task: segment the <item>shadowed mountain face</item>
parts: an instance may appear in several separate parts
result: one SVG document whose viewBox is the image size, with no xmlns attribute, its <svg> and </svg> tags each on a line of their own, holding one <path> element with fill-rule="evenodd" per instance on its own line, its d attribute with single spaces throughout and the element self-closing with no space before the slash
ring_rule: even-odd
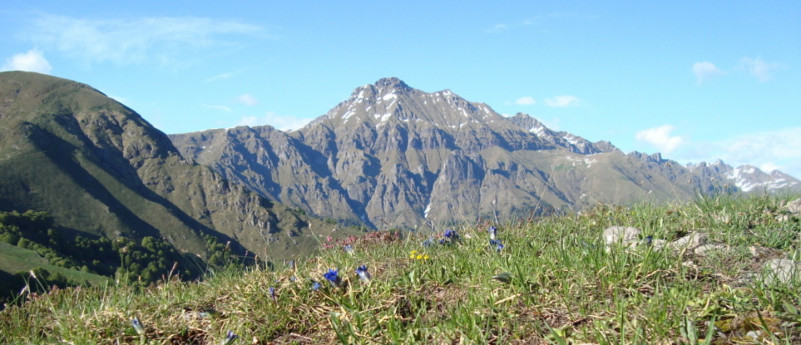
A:
<svg viewBox="0 0 801 345">
<path fill-rule="evenodd" d="M 247 127 L 171 135 L 171 139 L 182 154 L 271 199 L 301 208 L 315 215 L 379 228 L 394 227 L 416 228 L 424 225 L 477 220 L 481 217 L 527 216 L 532 213 L 560 209 L 574 209 L 600 202 L 660 201 L 693 197 L 697 192 L 708 193 L 737 189 L 730 176 L 732 168 L 720 162 L 713 165 L 701 164 L 688 168 L 655 154 L 650 156 L 639 153 L 624 154 L 607 141 L 593 143 L 570 133 L 552 131 L 528 114 L 503 117 L 485 104 L 469 102 L 448 90 L 430 93 L 414 89 L 394 77 L 356 88 L 348 99 L 300 130 L 285 133 L 268 126 L 251 128 Z M 788 184 L 799 182 L 789 177 Z"/>
<path fill-rule="evenodd" d="M 184 159 L 166 135 L 153 127 L 133 111 L 84 84 L 34 73 L 0 72 L 0 211 L 33 209 L 50 213 L 60 226 L 111 238 L 127 237 L 138 240 L 147 235 L 165 239 L 181 250 L 206 257 L 208 239 L 213 238 L 222 243 L 230 242 L 235 252 L 242 254 L 246 251 L 265 257 L 286 257 L 315 247 L 316 240 L 307 235 L 310 228 L 328 234 L 330 226 L 305 217 L 228 180 L 211 169 Z"/>
</svg>

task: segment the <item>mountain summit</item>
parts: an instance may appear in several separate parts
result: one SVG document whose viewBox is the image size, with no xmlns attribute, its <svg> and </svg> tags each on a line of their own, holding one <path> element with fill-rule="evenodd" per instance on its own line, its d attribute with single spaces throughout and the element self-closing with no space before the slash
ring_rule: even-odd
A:
<svg viewBox="0 0 801 345">
<path fill-rule="evenodd" d="M 604 202 L 624 203 L 639 200 L 663 200 L 693 197 L 696 192 L 711 192 L 734 188 L 725 172 L 703 167 L 688 169 L 675 162 L 662 159 L 658 154 L 649 156 L 636 152 L 626 155 L 607 141 L 591 142 L 572 133 L 553 131 L 526 113 L 506 118 L 485 104 L 468 101 L 449 90 L 426 92 L 412 88 L 398 78 L 385 78 L 355 89 L 350 97 L 301 129 L 285 133 L 268 126 L 170 135 L 172 140 L 184 156 L 211 167 L 229 179 L 250 188 L 269 198 L 301 208 L 314 215 L 377 228 L 396 227 L 412 228 L 491 217 L 506 217 L 562 209 L 572 209 Z"/>
</svg>

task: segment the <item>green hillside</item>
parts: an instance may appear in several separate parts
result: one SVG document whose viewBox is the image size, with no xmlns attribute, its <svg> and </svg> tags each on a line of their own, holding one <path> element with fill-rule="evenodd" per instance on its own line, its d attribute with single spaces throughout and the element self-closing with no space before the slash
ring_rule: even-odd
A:
<svg viewBox="0 0 801 345">
<path fill-rule="evenodd" d="M 772 197 L 733 197 L 701 199 L 686 204 L 617 206 L 602 204 L 579 214 L 461 227 L 449 232 L 414 233 L 404 237 L 383 231 L 326 243 L 327 250 L 296 265 L 258 266 L 245 271 L 220 271 L 202 283 L 171 281 L 145 288 L 110 284 L 102 288 L 62 289 L 0 312 L 0 343 L 147 344 L 389 344 L 798 344 L 801 340 L 801 223 L 796 209 L 786 206 L 787 199 Z M 607 244 L 604 234 L 611 226 L 636 227 L 642 231 L 628 242 Z M 770 268 L 776 263 L 790 263 L 796 273 L 784 275 Z M 363 264 L 372 280 L 362 281 L 356 271 Z M 497 242 L 489 242 L 488 228 L 497 225 Z M 705 241 L 682 242 L 697 237 Z M 135 318 L 142 328 L 131 325 Z"/>
<path fill-rule="evenodd" d="M 307 217 L 302 213 L 266 199 L 225 179 L 210 169 L 183 158 L 166 135 L 155 128 L 132 110 L 87 85 L 68 80 L 30 72 L 1 72 L 0 77 L 0 210 L 4 215 L 25 213 L 30 210 L 47 215 L 48 224 L 11 230 L 3 242 L 25 249 L 36 250 L 50 265 L 113 277 L 123 272 L 132 280 L 150 282 L 169 274 L 179 274 L 182 279 L 198 278 L 210 262 L 214 267 L 227 264 L 227 257 L 249 257 L 238 261 L 258 259 L 267 262 L 278 261 L 312 253 L 320 246 L 315 236 L 346 236 L 359 230 L 343 228 L 334 233 L 337 225 Z M 15 275 L 17 268 L 3 262 L 0 268 L 10 267 L 6 274 Z"/>
</svg>

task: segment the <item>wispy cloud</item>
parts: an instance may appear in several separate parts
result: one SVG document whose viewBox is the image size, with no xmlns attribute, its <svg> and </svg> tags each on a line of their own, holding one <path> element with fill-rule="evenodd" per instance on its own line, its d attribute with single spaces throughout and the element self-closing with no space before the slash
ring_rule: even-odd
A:
<svg viewBox="0 0 801 345">
<path fill-rule="evenodd" d="M 279 115 L 273 112 L 269 112 L 262 116 L 248 116 L 241 118 L 237 125 L 258 126 L 269 125 L 278 129 L 286 131 L 291 130 L 298 129 L 304 126 L 313 120 L 313 118 L 299 118 L 291 116 L 285 116 Z"/>
<path fill-rule="evenodd" d="M 515 104 L 520 105 L 532 105 L 536 104 L 536 100 L 533 98 L 529 96 L 525 96 L 527 97 L 522 97 L 517 99 L 515 102 Z"/>
<path fill-rule="evenodd" d="M 258 101 L 255 97 L 249 94 L 243 94 L 237 97 L 237 102 L 249 106 L 257 105 Z"/>
<path fill-rule="evenodd" d="M 712 63 L 707 61 L 703 61 L 701 62 L 697 62 L 693 64 L 692 69 L 693 74 L 696 76 L 697 82 L 699 85 L 715 77 L 716 76 L 724 74 L 719 68 Z"/>
<path fill-rule="evenodd" d="M 209 109 L 219 110 L 225 112 L 232 112 L 232 110 L 231 108 L 226 106 L 218 105 L 201 104 L 201 106 L 202 106 Z"/>
<path fill-rule="evenodd" d="M 567 95 L 561 95 L 559 96 L 552 97 L 544 100 L 545 104 L 550 107 L 562 107 L 577 106 L 581 104 L 581 100 L 575 96 Z"/>
<path fill-rule="evenodd" d="M 763 82 L 769 81 L 773 76 L 773 72 L 779 65 L 775 63 L 764 62 L 761 58 L 755 58 L 745 57 L 740 60 L 740 67 L 745 69 L 751 75 L 755 77 L 758 81 Z"/>
<path fill-rule="evenodd" d="M 123 65 L 151 62 L 164 64 L 174 63 L 188 59 L 189 55 L 203 49 L 237 44 L 236 35 L 260 35 L 265 31 L 259 26 L 233 21 L 224 21 L 207 18 L 185 17 L 162 17 L 119 20 L 109 19 L 100 20 L 84 19 L 53 15 L 44 15 L 32 21 L 33 26 L 25 37 L 39 46 L 60 51 L 71 57 L 81 59 L 88 63 L 110 62 Z"/>
<path fill-rule="evenodd" d="M 683 143 L 683 139 L 679 136 L 671 135 L 671 133 L 675 128 L 671 125 L 664 125 L 662 126 L 638 131 L 635 135 L 636 140 L 645 142 L 657 148 L 661 153 L 669 153 L 673 151 Z"/>
<path fill-rule="evenodd" d="M 45 74 L 49 74 L 52 69 L 51 65 L 44 56 L 42 52 L 37 49 L 33 49 L 25 53 L 14 54 L 11 58 L 6 59 L 5 63 L 0 70 L 5 71 L 9 71 L 14 70 L 36 72 Z"/>
<path fill-rule="evenodd" d="M 486 30 L 486 32 L 491 33 L 497 33 L 502 32 L 508 29 L 509 28 L 508 25 L 501 23 L 497 24 L 495 24 L 495 25 Z"/>
<path fill-rule="evenodd" d="M 223 73 L 207 78 L 205 81 L 205 83 L 210 83 L 215 81 L 227 79 L 231 78 L 234 74 L 235 73 Z"/>
</svg>

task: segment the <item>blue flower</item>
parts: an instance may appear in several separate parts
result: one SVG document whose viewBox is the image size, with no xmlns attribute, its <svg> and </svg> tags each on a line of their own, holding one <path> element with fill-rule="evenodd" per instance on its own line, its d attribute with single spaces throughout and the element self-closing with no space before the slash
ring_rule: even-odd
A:
<svg viewBox="0 0 801 345">
<path fill-rule="evenodd" d="M 371 281 L 371 276 L 368 271 L 367 267 L 365 265 L 361 265 L 356 269 L 356 273 L 362 281 L 367 282 Z"/>
<path fill-rule="evenodd" d="M 422 246 L 427 248 L 431 246 L 433 241 L 432 240 L 431 238 L 428 239 L 422 242 Z"/>
<path fill-rule="evenodd" d="M 324 274 L 325 279 L 329 281 L 331 285 L 338 288 L 341 282 L 341 278 L 338 275 L 338 269 L 329 269 L 329 271 L 328 272 Z"/>
<path fill-rule="evenodd" d="M 495 240 L 497 237 L 497 229 L 495 226 L 491 226 L 488 230 L 490 235 L 490 239 L 493 240 Z"/>
<path fill-rule="evenodd" d="M 500 243 L 498 243 L 496 249 L 497 252 L 501 252 L 504 248 L 504 245 Z"/>
<path fill-rule="evenodd" d="M 275 289 L 274 287 L 269 287 L 268 292 L 272 299 L 275 301 L 277 297 L 276 298 Z"/>
<path fill-rule="evenodd" d="M 137 334 L 142 335 L 145 333 L 145 330 L 140 322 L 137 317 L 134 317 L 131 321 L 133 327 L 137 333 Z"/>
<path fill-rule="evenodd" d="M 491 247 L 492 246 L 495 246 L 501 243 L 501 241 L 499 240 L 494 239 L 490 239 L 489 243 Z"/>
<path fill-rule="evenodd" d="M 343 248 L 345 252 L 351 255 L 355 254 L 354 253 L 354 250 L 352 246 L 350 245 L 345 245 Z"/>
<path fill-rule="evenodd" d="M 440 239 L 439 242 L 440 245 L 444 245 L 445 243 L 445 239 Z"/>
<path fill-rule="evenodd" d="M 458 238 L 458 235 L 455 230 L 447 229 L 444 234 L 444 235 L 446 238 L 453 239 Z"/>
<path fill-rule="evenodd" d="M 320 283 L 316 281 L 312 281 L 312 284 L 311 289 L 314 291 L 318 291 L 321 286 L 321 284 Z"/>
<path fill-rule="evenodd" d="M 222 344 L 225 345 L 231 344 L 234 340 L 238 338 L 238 336 L 237 335 L 232 332 L 234 331 L 229 330 L 226 337 L 223 341 Z"/>
</svg>

